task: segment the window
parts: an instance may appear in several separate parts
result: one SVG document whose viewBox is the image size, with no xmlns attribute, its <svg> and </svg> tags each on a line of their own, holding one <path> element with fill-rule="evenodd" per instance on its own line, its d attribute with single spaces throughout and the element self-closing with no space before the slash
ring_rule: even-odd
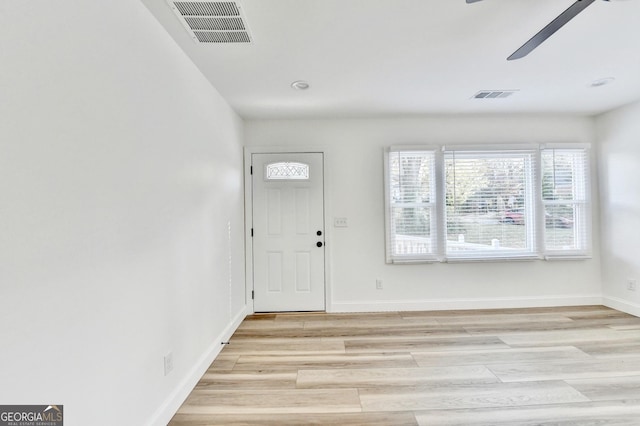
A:
<svg viewBox="0 0 640 426">
<path fill-rule="evenodd" d="M 590 249 L 590 236 L 588 232 L 590 225 L 590 209 L 588 191 L 588 158 L 587 151 L 583 149 L 556 149 L 552 148 L 542 150 L 542 180 L 541 187 L 544 212 L 544 243 L 548 254 L 580 254 Z"/>
<path fill-rule="evenodd" d="M 527 146 L 479 149 L 475 147 L 416 149 L 393 148 L 388 150 L 385 163 L 387 230 L 387 262 L 398 262 L 503 259 L 528 259 L 562 257 L 587 257 L 590 249 L 590 217 L 588 151 L 585 146 L 549 147 Z"/>
<path fill-rule="evenodd" d="M 446 258 L 531 257 L 536 255 L 535 240 L 533 178 L 533 165 L 536 151 L 479 151 L 449 150 L 444 152 L 444 162 L 446 190 Z"/>
<path fill-rule="evenodd" d="M 388 238 L 391 255 L 396 259 L 413 260 L 429 258 L 435 259 L 435 227 L 436 208 L 435 195 L 435 174 L 434 161 L 435 157 L 433 151 L 396 151 L 389 153 L 388 158 L 389 191 L 387 195 L 388 199 L 388 215 L 390 219 L 388 226 Z"/>
<path fill-rule="evenodd" d="M 301 163 L 291 162 L 279 162 L 277 163 L 272 163 L 265 166 L 265 176 L 267 180 L 309 180 L 309 165 Z"/>
</svg>

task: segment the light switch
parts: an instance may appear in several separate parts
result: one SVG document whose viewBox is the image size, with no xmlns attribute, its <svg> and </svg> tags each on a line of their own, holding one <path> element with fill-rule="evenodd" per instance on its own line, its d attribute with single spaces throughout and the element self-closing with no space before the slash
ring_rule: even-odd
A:
<svg viewBox="0 0 640 426">
<path fill-rule="evenodd" d="M 334 220 L 334 227 L 348 227 L 348 225 L 347 218 L 343 217 L 335 217 Z"/>
</svg>

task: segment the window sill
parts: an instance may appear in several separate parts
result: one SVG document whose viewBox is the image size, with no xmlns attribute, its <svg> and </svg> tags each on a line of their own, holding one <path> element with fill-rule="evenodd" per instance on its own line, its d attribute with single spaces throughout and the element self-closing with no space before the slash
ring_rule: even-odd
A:
<svg viewBox="0 0 640 426">
<path fill-rule="evenodd" d="M 500 257 L 486 257 L 482 258 L 464 257 L 454 257 L 442 259 L 422 259 L 418 258 L 398 259 L 392 259 L 387 261 L 386 264 L 397 265 L 423 264 L 446 263 L 454 264 L 459 263 L 487 263 L 492 262 L 496 263 L 501 262 L 505 262 L 524 261 L 528 262 L 533 261 L 564 261 L 587 260 L 593 259 L 591 255 L 548 255 L 543 257 L 539 256 Z"/>
<path fill-rule="evenodd" d="M 448 258 L 444 261 L 447 263 L 474 263 L 497 262 L 501 262 L 524 261 L 530 261 L 541 260 L 541 258 L 537 256 L 520 256 L 516 257 L 485 257 L 481 258 L 469 257 L 460 257 Z"/>
<path fill-rule="evenodd" d="M 576 260 L 588 260 L 592 259 L 592 255 L 580 255 L 577 254 L 573 255 L 548 255 L 544 257 L 544 260 L 549 261 Z"/>
</svg>

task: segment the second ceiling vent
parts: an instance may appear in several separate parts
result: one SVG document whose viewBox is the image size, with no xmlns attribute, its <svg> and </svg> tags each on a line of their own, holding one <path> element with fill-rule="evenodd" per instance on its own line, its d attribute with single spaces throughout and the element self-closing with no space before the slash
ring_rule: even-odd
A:
<svg viewBox="0 0 640 426">
<path fill-rule="evenodd" d="M 251 43 L 251 37 L 240 5 L 236 2 L 186 1 L 179 1 L 167 0 L 169 5 L 196 43 Z"/>
<path fill-rule="evenodd" d="M 484 90 L 476 93 L 473 97 L 475 99 L 501 99 L 509 97 L 519 90 Z"/>
</svg>

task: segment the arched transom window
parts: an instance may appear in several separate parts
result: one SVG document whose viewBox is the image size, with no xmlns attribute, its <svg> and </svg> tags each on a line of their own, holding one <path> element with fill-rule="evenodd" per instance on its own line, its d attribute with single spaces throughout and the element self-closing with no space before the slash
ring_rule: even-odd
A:
<svg viewBox="0 0 640 426">
<path fill-rule="evenodd" d="M 309 180 L 309 166 L 308 164 L 293 162 L 277 162 L 266 165 L 266 180 Z"/>
</svg>

